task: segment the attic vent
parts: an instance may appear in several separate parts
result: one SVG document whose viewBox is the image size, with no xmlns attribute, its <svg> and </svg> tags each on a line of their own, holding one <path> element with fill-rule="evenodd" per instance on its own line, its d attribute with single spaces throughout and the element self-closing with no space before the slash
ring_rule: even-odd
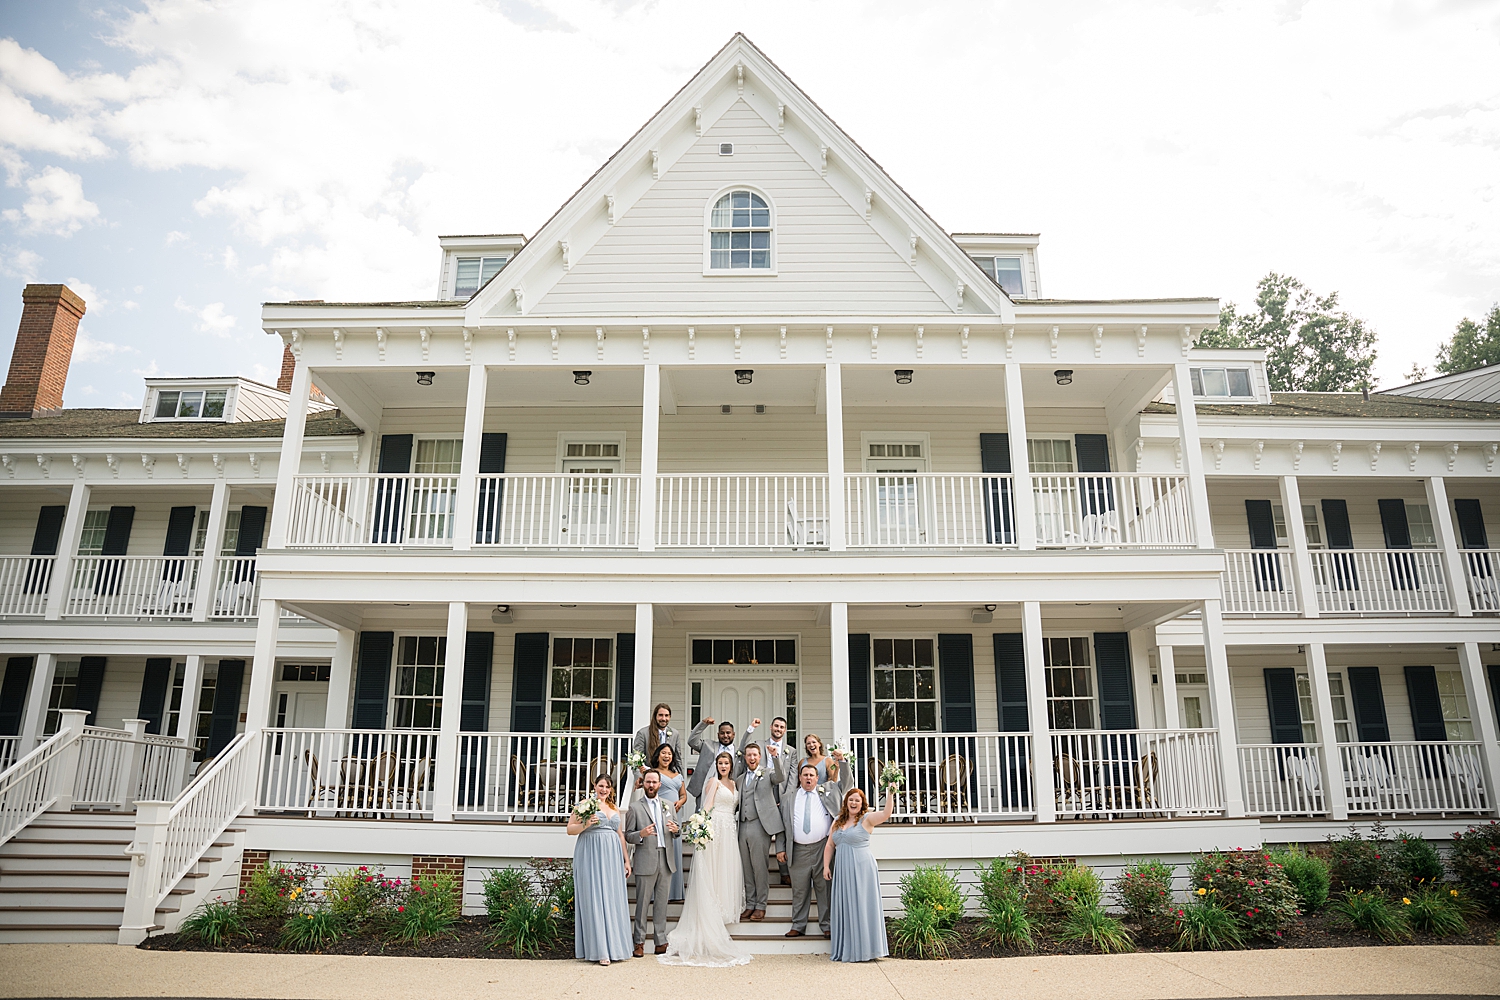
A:
<svg viewBox="0 0 1500 1000">
<path fill-rule="evenodd" d="M 728 156 L 733 155 L 734 151 L 733 143 L 720 143 L 718 149 L 720 156 Z"/>
</svg>

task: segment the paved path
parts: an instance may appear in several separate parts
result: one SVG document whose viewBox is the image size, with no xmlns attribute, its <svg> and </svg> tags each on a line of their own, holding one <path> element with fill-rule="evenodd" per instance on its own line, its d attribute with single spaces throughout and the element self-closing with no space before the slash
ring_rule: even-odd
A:
<svg viewBox="0 0 1500 1000">
<path fill-rule="evenodd" d="M 442 1000 L 683 996 L 776 998 L 800 995 L 789 984 L 816 983 L 816 996 L 868 1000 L 1073 1000 L 1318 996 L 1500 996 L 1500 947 L 1446 946 L 1016 958 L 942 962 L 886 961 L 834 967 L 820 956 L 759 956 L 747 966 L 728 970 L 670 968 L 649 959 L 628 961 L 605 968 L 573 962 L 154 952 L 109 945 L 15 945 L 0 945 L 0 997 L 114 997 L 273 998 L 280 1000 L 400 1000 L 438 997 Z"/>
</svg>

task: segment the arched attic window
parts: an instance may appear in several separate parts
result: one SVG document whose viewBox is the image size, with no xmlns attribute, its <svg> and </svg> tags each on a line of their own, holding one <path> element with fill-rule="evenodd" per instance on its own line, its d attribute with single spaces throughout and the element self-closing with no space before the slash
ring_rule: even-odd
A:
<svg viewBox="0 0 1500 1000">
<path fill-rule="evenodd" d="M 709 222 L 709 271 L 769 271 L 772 267 L 772 224 L 770 207 L 760 195 L 748 190 L 734 190 L 720 197 L 711 210 Z"/>
</svg>

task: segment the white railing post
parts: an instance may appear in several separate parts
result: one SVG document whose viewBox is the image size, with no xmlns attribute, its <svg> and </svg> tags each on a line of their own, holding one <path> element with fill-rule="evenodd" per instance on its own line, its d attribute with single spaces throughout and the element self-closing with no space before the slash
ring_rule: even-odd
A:
<svg viewBox="0 0 1500 1000">
<path fill-rule="evenodd" d="M 175 732 L 168 734 L 186 742 L 191 746 L 195 746 L 197 725 L 198 703 L 201 696 L 204 657 L 200 654 L 190 654 L 185 658 L 183 686 L 177 726 Z"/>
<path fill-rule="evenodd" d="M 82 734 L 88 714 L 87 710 L 65 709 L 61 711 L 61 720 L 58 733 L 69 732 L 68 743 L 61 752 L 53 776 L 56 798 L 52 807 L 59 811 L 67 811 L 72 809 L 81 755 Z"/>
<path fill-rule="evenodd" d="M 656 544 L 657 493 L 659 445 L 661 379 L 660 364 L 644 364 L 643 376 L 642 427 L 639 490 L 637 501 L 637 547 L 640 552 L 654 551 Z"/>
<path fill-rule="evenodd" d="M 267 549 L 281 549 L 286 547 L 288 523 L 292 511 L 295 479 L 300 469 L 311 383 L 310 369 L 299 356 L 296 360 L 283 436 L 283 445 L 278 459 L 275 501 L 272 510 Z"/>
<path fill-rule="evenodd" d="M 1017 364 L 1012 363 L 1004 365 L 1006 421 L 1011 463 L 1013 502 L 1017 544 L 1020 550 L 1029 551 L 1037 547 L 1035 500 L 1030 470 L 1021 367 Z"/>
<path fill-rule="evenodd" d="M 44 619 L 51 621 L 61 620 L 73 583 L 74 569 L 85 516 L 90 498 L 90 487 L 80 479 L 73 483 L 63 529 L 59 538 L 56 559 L 53 567 Z"/>
<path fill-rule="evenodd" d="M 828 477 L 827 488 L 827 541 L 830 552 L 846 550 L 845 506 L 843 401 L 841 367 L 836 361 L 825 364 L 825 383 L 826 439 Z"/>
<path fill-rule="evenodd" d="M 635 607 L 635 674 L 633 686 L 632 733 L 645 728 L 651 723 L 652 697 L 654 626 L 654 606 L 649 603 L 638 603 Z"/>
<path fill-rule="evenodd" d="M 1454 526 L 1445 481 L 1442 477 L 1428 477 L 1424 481 L 1431 516 L 1447 582 L 1452 609 L 1458 616 L 1469 617 L 1473 615 L 1473 609 L 1469 598 L 1468 577 L 1465 568 L 1465 561 Z"/>
<path fill-rule="evenodd" d="M 217 480 L 214 484 L 194 606 L 193 621 L 202 623 L 217 612 L 215 605 L 219 584 L 219 558 L 222 545 L 223 527 L 227 512 L 229 493 L 229 486 L 224 480 Z"/>
<path fill-rule="evenodd" d="M 1221 603 L 1217 600 L 1206 600 L 1201 603 L 1204 652 L 1210 687 L 1210 701 L 1215 729 L 1218 733 L 1219 764 L 1223 783 L 1226 816 L 1244 817 L 1245 806 L 1240 777 L 1231 682 L 1224 636 Z"/>
<path fill-rule="evenodd" d="M 1484 773 L 1484 787 L 1490 792 L 1489 810 L 1491 814 L 1500 813 L 1500 764 L 1500 727 L 1485 677 L 1486 668 L 1482 662 L 1478 644 L 1474 642 L 1463 642 L 1458 644 L 1459 659 L 1472 719 L 1475 739 L 1480 742 L 1480 755 Z"/>
<path fill-rule="evenodd" d="M 269 723 L 281 605 L 279 601 L 272 599 L 262 599 L 259 604 L 257 627 L 245 726 L 245 733 L 250 734 L 266 728 Z"/>
<path fill-rule="evenodd" d="M 123 742 L 121 748 L 121 760 L 119 768 L 119 779 L 122 784 L 115 794 L 115 799 L 127 812 L 131 809 L 136 791 L 139 787 L 146 755 L 145 741 L 147 720 L 141 719 L 127 719 L 122 721 L 122 728 L 129 736 L 129 740 Z"/>
<path fill-rule="evenodd" d="M 1278 478 L 1292 561 L 1296 593 L 1302 617 L 1316 618 L 1320 615 L 1316 586 L 1303 517 L 1299 482 L 1297 476 L 1285 476 Z"/>
<path fill-rule="evenodd" d="M 141 801 L 136 804 L 136 819 L 134 839 L 124 852 L 131 858 L 124 909 L 118 940 L 120 945 L 135 945 L 148 936 L 155 924 L 159 885 L 165 860 L 166 829 L 173 803 L 169 801 Z"/>
<path fill-rule="evenodd" d="M 1325 801 L 1331 817 L 1336 820 L 1347 819 L 1348 808 L 1335 720 L 1333 714 L 1325 647 L 1322 643 L 1309 643 L 1304 646 L 1306 660 L 1314 697 L 1314 718 L 1323 751 L 1323 786 Z"/>
<path fill-rule="evenodd" d="M 448 611 L 446 659 L 442 696 L 442 708 L 435 752 L 433 799 L 434 821 L 451 823 L 457 795 L 457 760 L 464 685 L 468 605 L 463 602 L 450 602 Z"/>
<path fill-rule="evenodd" d="M 453 551 L 466 551 L 472 548 L 475 538 L 479 469 L 487 393 L 487 368 L 482 364 L 471 364 L 469 370 L 459 479 L 457 484 L 452 535 Z"/>
<path fill-rule="evenodd" d="M 1183 472 L 1187 475 L 1193 527 L 1198 548 L 1214 548 L 1211 517 L 1206 488 L 1206 479 L 1189 367 L 1185 362 L 1173 366 L 1174 399 L 1182 448 Z"/>
<path fill-rule="evenodd" d="M 1055 823 L 1057 813 L 1055 791 L 1053 754 L 1048 709 L 1043 647 L 1041 607 L 1039 602 L 1022 602 L 1023 653 L 1031 743 L 1032 777 L 1032 802 L 1038 823 Z"/>
<path fill-rule="evenodd" d="M 845 740 L 850 736 L 851 715 L 850 698 L 848 604 L 840 602 L 830 604 L 830 628 L 834 739 Z"/>
</svg>

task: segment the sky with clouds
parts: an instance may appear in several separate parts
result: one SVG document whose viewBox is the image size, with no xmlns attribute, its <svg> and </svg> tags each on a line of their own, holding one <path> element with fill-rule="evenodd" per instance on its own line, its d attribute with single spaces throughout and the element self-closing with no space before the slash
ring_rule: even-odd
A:
<svg viewBox="0 0 1500 1000">
<path fill-rule="evenodd" d="M 1466 316 L 1478 318 L 1500 295 L 1500 4 L 1490 0 L 1305 0 L 1109 2 L 705 2 L 701 0 L 390 0 L 145 0 L 0 0 L 0 365 L 7 365 L 25 282 L 67 282 L 89 302 L 65 398 L 70 406 L 137 406 L 143 375 L 242 375 L 274 381 L 280 349 L 259 327 L 259 302 L 291 298 L 386 299 L 434 295 L 440 233 L 531 232 L 738 30 L 744 31 L 950 231 L 1040 231 L 1043 291 L 1061 297 L 1212 295 L 1246 304 L 1266 271 L 1294 274 L 1372 324 L 1380 336 L 1380 383 L 1394 385 Z"/>
</svg>

